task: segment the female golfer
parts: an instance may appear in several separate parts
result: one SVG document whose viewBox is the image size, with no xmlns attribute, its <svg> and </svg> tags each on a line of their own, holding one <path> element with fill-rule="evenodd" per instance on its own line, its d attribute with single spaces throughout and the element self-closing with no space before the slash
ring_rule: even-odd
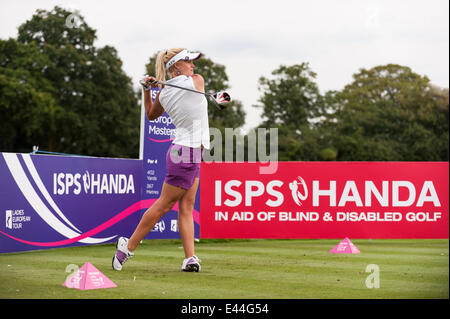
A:
<svg viewBox="0 0 450 319">
<path fill-rule="evenodd" d="M 117 244 L 117 250 L 112 262 L 113 269 L 121 270 L 124 263 L 133 256 L 136 248 L 140 242 L 153 228 L 163 215 L 170 211 L 177 202 L 179 203 L 178 224 L 185 255 L 182 265 L 182 271 L 201 271 L 200 260 L 195 256 L 194 247 L 194 232 L 193 211 L 196 194 L 199 183 L 201 157 L 203 148 L 210 149 L 207 101 L 205 96 L 174 87 L 166 86 L 160 90 L 153 103 L 149 91 L 144 89 L 144 103 L 148 120 L 154 120 L 166 112 L 171 118 L 176 128 L 175 138 L 166 155 L 166 168 L 167 172 L 160 196 L 156 202 L 146 211 L 131 238 L 119 237 Z M 194 60 L 200 58 L 201 53 L 193 53 L 183 49 L 173 49 L 159 52 L 156 61 L 156 77 L 146 77 L 146 82 L 155 87 L 154 80 L 165 82 L 166 72 L 170 78 L 167 83 L 171 83 L 176 85 L 204 92 L 204 79 L 199 75 L 194 73 Z"/>
</svg>

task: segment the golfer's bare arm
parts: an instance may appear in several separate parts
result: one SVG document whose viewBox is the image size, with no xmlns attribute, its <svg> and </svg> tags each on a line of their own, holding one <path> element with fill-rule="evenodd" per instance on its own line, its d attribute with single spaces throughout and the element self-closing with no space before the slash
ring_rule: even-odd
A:
<svg viewBox="0 0 450 319">
<path fill-rule="evenodd" d="M 154 102 L 153 103 L 150 94 L 150 90 L 147 91 L 144 91 L 144 103 L 147 117 L 149 120 L 153 120 L 157 118 L 162 115 L 165 111 L 163 107 L 161 105 L 159 99 L 159 91 L 156 97 Z"/>
<path fill-rule="evenodd" d="M 204 84 L 204 80 L 202 76 L 198 74 L 194 74 L 192 77 L 194 84 L 194 86 L 198 91 L 205 92 Z"/>
</svg>

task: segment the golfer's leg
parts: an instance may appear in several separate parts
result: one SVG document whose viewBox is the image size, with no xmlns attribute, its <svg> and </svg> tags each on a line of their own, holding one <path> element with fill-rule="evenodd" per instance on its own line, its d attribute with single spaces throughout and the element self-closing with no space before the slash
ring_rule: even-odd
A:
<svg viewBox="0 0 450 319">
<path fill-rule="evenodd" d="M 198 188 L 199 182 L 199 178 L 196 178 L 194 183 L 192 187 L 183 195 L 179 201 L 179 205 L 178 220 L 179 231 L 184 249 L 185 254 L 185 258 L 191 257 L 195 254 L 194 249 L 194 229 L 193 212 L 196 194 Z"/>
<path fill-rule="evenodd" d="M 137 227 L 128 242 L 128 250 L 132 252 L 135 250 L 138 245 L 153 228 L 155 225 L 161 218 L 165 214 L 172 209 L 175 204 L 187 191 L 181 188 L 164 183 L 162 188 L 161 195 L 157 201 L 149 208 L 147 209 Z"/>
</svg>

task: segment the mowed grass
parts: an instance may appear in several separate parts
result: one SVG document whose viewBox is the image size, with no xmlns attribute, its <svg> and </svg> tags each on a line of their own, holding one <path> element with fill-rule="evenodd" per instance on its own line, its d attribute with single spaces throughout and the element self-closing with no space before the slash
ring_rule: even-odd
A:
<svg viewBox="0 0 450 319">
<path fill-rule="evenodd" d="M 332 254 L 327 252 L 341 240 L 202 240 L 196 244 L 196 253 L 202 260 L 202 271 L 198 273 L 183 273 L 180 266 L 184 256 L 180 240 L 146 240 L 138 247 L 134 258 L 127 262 L 120 273 L 111 269 L 111 260 L 116 248 L 113 244 L 66 248 L 0 255 L 0 298 L 77 298 L 112 298 L 195 299 L 250 298 L 254 299 L 359 298 L 371 299 L 376 298 L 449 298 L 449 240 L 352 240 L 360 250 L 361 254 Z M 115 288 L 82 291 L 61 286 L 68 275 L 65 268 L 72 263 L 81 267 L 87 260 L 119 286 Z M 365 272 L 368 264 L 376 264 L 379 268 L 380 288 L 366 288 L 366 279 L 371 273 Z"/>
</svg>

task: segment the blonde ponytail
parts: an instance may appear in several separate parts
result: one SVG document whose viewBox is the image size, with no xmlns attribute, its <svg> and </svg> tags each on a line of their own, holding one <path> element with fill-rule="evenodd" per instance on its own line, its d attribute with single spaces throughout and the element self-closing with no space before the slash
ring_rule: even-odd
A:
<svg viewBox="0 0 450 319">
<path fill-rule="evenodd" d="M 172 70 L 173 66 L 168 69 L 170 70 L 166 70 L 166 64 L 170 59 L 183 50 L 185 49 L 183 48 L 174 48 L 176 49 L 164 50 L 159 52 L 157 56 L 155 66 L 156 74 L 155 76 L 157 81 L 165 82 L 166 78 L 166 73 L 170 73 Z"/>
<path fill-rule="evenodd" d="M 165 81 L 166 70 L 165 65 L 166 67 L 166 62 L 164 62 L 166 56 L 166 52 L 168 51 L 160 51 L 157 56 L 155 65 L 156 75 L 156 80 L 159 81 Z"/>
</svg>

